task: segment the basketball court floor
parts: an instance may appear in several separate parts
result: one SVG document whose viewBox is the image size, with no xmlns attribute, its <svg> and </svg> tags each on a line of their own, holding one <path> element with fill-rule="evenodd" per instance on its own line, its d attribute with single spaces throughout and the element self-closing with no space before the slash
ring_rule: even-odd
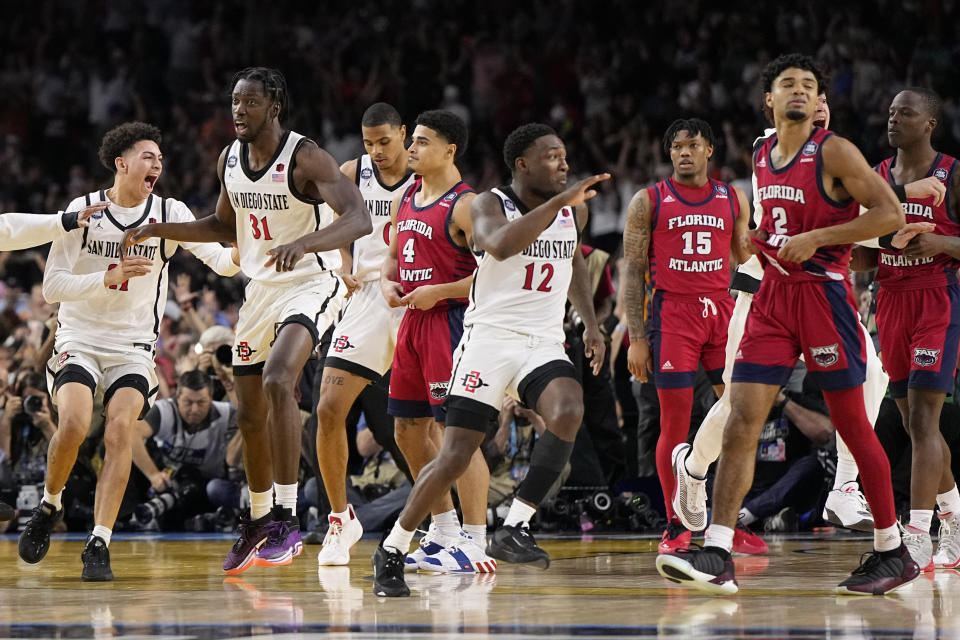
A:
<svg viewBox="0 0 960 640">
<path fill-rule="evenodd" d="M 104 637 L 190 639 L 243 638 L 302 639 L 324 636 L 357 638 L 522 637 L 662 636 L 710 638 L 924 638 L 960 636 L 960 572 L 937 571 L 886 597 L 835 596 L 833 590 L 871 546 L 869 537 L 840 534 L 767 537 L 770 554 L 736 559 L 740 594 L 724 598 L 705 596 L 662 579 L 654 568 L 657 539 L 636 537 L 558 538 L 540 540 L 554 560 L 547 572 L 503 563 L 496 574 L 456 575 L 408 574 L 411 598 L 383 599 L 372 595 L 370 557 L 377 541 L 368 538 L 356 545 L 350 566 L 318 570 L 315 547 L 308 546 L 291 565 L 278 568 L 253 568 L 235 578 L 223 575 L 219 566 L 233 539 L 227 536 L 141 535 L 116 535 L 110 546 L 115 582 L 94 584 L 80 582 L 82 537 L 75 535 L 56 537 L 44 562 L 29 566 L 18 559 L 16 537 L 0 535 L 0 638 L 100 638 Z"/>
</svg>

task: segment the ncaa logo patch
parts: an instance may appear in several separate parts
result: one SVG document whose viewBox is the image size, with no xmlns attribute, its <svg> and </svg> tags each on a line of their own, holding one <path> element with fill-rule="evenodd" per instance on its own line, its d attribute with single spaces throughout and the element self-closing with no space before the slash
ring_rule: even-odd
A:
<svg viewBox="0 0 960 640">
<path fill-rule="evenodd" d="M 438 401 L 443 400 L 447 396 L 448 382 L 444 381 L 445 382 L 433 382 L 429 383 L 430 387 L 430 394 L 431 398 Z"/>
<path fill-rule="evenodd" d="M 512 200 L 508 199 L 504 201 L 504 207 L 509 211 L 515 211 L 516 209 L 516 205 L 514 204 Z"/>
<path fill-rule="evenodd" d="M 815 363 L 820 367 L 827 368 L 837 363 L 839 359 L 839 344 L 835 343 L 831 345 L 818 347 L 810 347 L 811 355 Z"/>
<path fill-rule="evenodd" d="M 443 201 L 448 201 L 446 202 L 452 201 L 457 197 L 457 193 L 453 192 L 451 192 L 446 195 L 443 199 Z"/>
<path fill-rule="evenodd" d="M 238 159 L 236 155 L 232 155 L 228 157 L 227 162 L 227 166 L 231 168 L 235 167 L 238 163 Z"/>
<path fill-rule="evenodd" d="M 372 169 L 368 168 L 363 168 L 360 173 L 361 179 L 368 179 L 372 177 L 373 173 Z"/>
<path fill-rule="evenodd" d="M 818 149 L 818 144 L 812 140 L 805 144 L 802 150 L 802 155 L 807 156 L 811 156 L 815 155 Z"/>
<path fill-rule="evenodd" d="M 945 182 L 948 174 L 945 168 L 941 167 L 936 170 L 933 175 L 936 178 L 942 182 Z"/>
<path fill-rule="evenodd" d="M 726 196 L 728 192 L 726 186 L 722 184 L 716 184 L 715 187 L 715 191 L 718 195 L 725 196 Z"/>
<path fill-rule="evenodd" d="M 914 348 L 914 363 L 921 367 L 929 367 L 935 365 L 939 358 L 941 349 L 936 349 Z"/>
</svg>

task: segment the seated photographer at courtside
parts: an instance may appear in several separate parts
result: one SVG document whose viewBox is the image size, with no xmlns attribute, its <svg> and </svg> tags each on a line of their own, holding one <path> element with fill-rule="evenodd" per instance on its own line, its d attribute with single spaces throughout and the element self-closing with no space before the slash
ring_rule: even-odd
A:
<svg viewBox="0 0 960 640">
<path fill-rule="evenodd" d="M 136 439 L 134 445 L 134 463 L 141 473 L 132 475 L 125 504 L 135 501 L 136 526 L 153 528 L 155 520 L 161 529 L 182 529 L 185 518 L 214 510 L 208 495 L 208 485 L 217 486 L 215 481 L 227 479 L 227 468 L 239 465 L 242 451 L 242 441 L 236 425 L 235 410 L 229 403 L 213 401 L 211 390 L 211 378 L 205 371 L 195 370 L 180 375 L 176 397 L 157 401 L 139 425 L 143 440 Z"/>
</svg>

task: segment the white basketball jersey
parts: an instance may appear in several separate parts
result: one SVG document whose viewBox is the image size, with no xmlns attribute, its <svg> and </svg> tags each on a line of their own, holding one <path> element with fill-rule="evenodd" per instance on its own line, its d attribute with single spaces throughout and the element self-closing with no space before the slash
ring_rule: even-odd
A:
<svg viewBox="0 0 960 640">
<path fill-rule="evenodd" d="M 263 267 L 269 258 L 266 252 L 271 249 L 294 241 L 331 223 L 334 216 L 330 208 L 321 206 L 322 202 L 310 199 L 298 192 L 293 181 L 296 151 L 307 138 L 289 130 L 281 140 L 274 158 L 256 173 L 248 165 L 248 146 L 238 140 L 233 142 L 229 148 L 224 166 L 223 182 L 236 215 L 237 240 L 242 271 L 251 279 L 272 284 L 277 284 L 302 280 L 342 266 L 338 250 L 304 254 L 292 271 L 278 272 L 274 265 Z"/>
<path fill-rule="evenodd" d="M 481 257 L 475 274 L 470 296 L 470 303 L 464 318 L 464 325 L 485 324 L 562 342 L 564 338 L 563 323 L 568 292 L 572 276 L 572 261 L 578 246 L 578 229 L 574 210 L 568 206 L 558 211 L 552 223 L 521 253 L 500 261 L 485 252 Z M 508 220 L 515 220 L 528 211 L 508 187 L 491 190 L 501 199 L 504 213 Z"/>
<path fill-rule="evenodd" d="M 124 230 L 158 222 L 189 222 L 195 219 L 182 202 L 150 195 L 145 202 L 135 208 L 121 208 L 114 204 L 91 218 L 89 227 L 72 231 L 54 242 L 49 253 L 44 278 L 44 295 L 51 301 L 60 301 L 56 339 L 58 345 L 72 340 L 93 345 L 106 345 L 124 348 L 141 348 L 149 353 L 153 350 L 167 297 L 167 263 L 180 244 L 158 238 L 151 238 L 128 249 L 128 255 L 147 258 L 153 261 L 150 273 L 107 288 L 103 284 L 103 273 L 119 265 Z M 101 190 L 73 200 L 66 210 L 78 210 L 91 202 L 108 200 Z"/>
<path fill-rule="evenodd" d="M 373 228 L 371 233 L 356 240 L 353 246 L 353 274 L 361 274 L 362 281 L 371 281 L 379 278 L 380 269 L 388 254 L 390 214 L 391 204 L 396 195 L 403 192 L 416 179 L 412 172 L 396 185 L 388 186 L 383 183 L 379 172 L 367 153 L 358 158 L 356 179 L 359 189 L 370 212 Z"/>
</svg>

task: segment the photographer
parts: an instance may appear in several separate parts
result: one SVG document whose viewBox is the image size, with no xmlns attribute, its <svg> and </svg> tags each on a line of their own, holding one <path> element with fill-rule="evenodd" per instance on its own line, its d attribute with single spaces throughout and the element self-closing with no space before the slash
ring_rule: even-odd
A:
<svg viewBox="0 0 960 640">
<path fill-rule="evenodd" d="M 193 370 L 180 376 L 176 397 L 158 401 L 139 424 L 144 440 L 136 439 L 134 445 L 134 463 L 148 483 L 131 479 L 131 487 L 139 487 L 139 502 L 134 511 L 140 525 L 148 525 L 156 519 L 163 529 L 181 529 L 184 518 L 212 510 L 207 488 L 227 480 L 227 469 L 240 464 L 242 444 L 236 425 L 235 411 L 229 403 L 213 401 L 211 391 L 211 379 L 205 371 Z"/>
<path fill-rule="evenodd" d="M 13 392 L 6 391 L 1 398 L 3 415 L 0 419 L 0 496 L 5 500 L 15 501 L 20 512 L 31 509 L 39 503 L 38 485 L 43 483 L 47 446 L 56 429 L 50 413 L 43 377 L 36 372 L 30 371 L 21 375 Z M 6 386 L 7 376 L 6 371 L 0 371 L 0 385 Z"/>
<path fill-rule="evenodd" d="M 235 335 L 230 328 L 220 325 L 214 325 L 203 331 L 195 348 L 197 356 L 197 369 L 211 377 L 213 400 L 229 402 L 233 407 L 237 407 L 237 401 L 232 368 L 232 351 Z"/>
</svg>

